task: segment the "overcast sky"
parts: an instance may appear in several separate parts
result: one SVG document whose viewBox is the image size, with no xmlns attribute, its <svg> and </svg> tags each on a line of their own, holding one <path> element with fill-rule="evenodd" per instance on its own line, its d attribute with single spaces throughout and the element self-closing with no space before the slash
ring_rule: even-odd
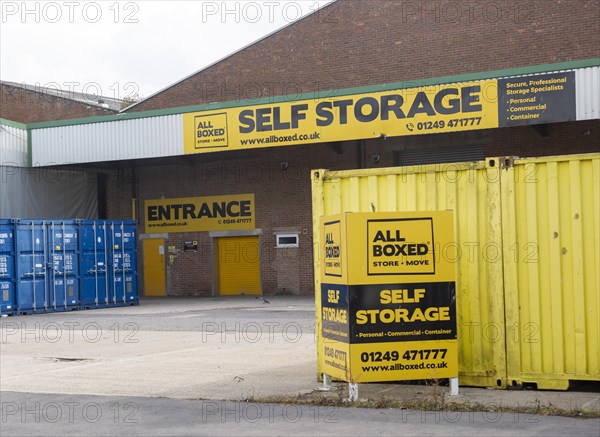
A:
<svg viewBox="0 0 600 437">
<path fill-rule="evenodd" d="M 146 97 L 250 43 L 331 1 L 306 0 L 288 1 L 158 1 L 154 0 L 128 1 L 2 1 L 0 3 L 0 80 L 45 86 L 121 98 L 136 94 Z"/>
</svg>

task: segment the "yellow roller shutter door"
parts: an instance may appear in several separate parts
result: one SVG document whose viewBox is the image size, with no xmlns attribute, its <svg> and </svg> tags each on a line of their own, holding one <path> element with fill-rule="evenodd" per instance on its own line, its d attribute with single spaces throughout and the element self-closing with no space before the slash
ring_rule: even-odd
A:
<svg viewBox="0 0 600 437">
<path fill-rule="evenodd" d="M 217 267 L 217 275 L 218 279 L 217 290 L 220 295 L 260 295 L 260 249 L 258 236 L 253 236 L 249 237 L 229 237 L 217 239 L 217 250 L 215 254 L 215 264 Z"/>
</svg>

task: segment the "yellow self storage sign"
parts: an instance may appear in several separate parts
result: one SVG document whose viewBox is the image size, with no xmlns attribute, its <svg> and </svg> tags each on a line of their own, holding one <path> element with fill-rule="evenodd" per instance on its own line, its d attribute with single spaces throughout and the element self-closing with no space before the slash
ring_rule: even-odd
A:
<svg viewBox="0 0 600 437">
<path fill-rule="evenodd" d="M 497 79 L 477 81 L 345 96 L 311 99 L 183 114 L 184 134 L 184 151 L 188 154 L 228 150 L 234 150 L 375 138 L 385 136 L 398 136 L 460 131 L 498 127 Z"/>
<path fill-rule="evenodd" d="M 254 194 L 240 194 L 237 195 L 178 198 L 147 200 L 144 205 L 145 217 L 145 232 L 149 234 L 153 233 L 190 232 L 229 230 L 255 229 L 255 207 Z"/>
<path fill-rule="evenodd" d="M 458 355 L 457 348 L 455 267 L 452 261 L 442 256 L 453 243 L 453 216 L 451 212 L 395 213 L 347 213 L 324 217 L 321 224 L 323 246 L 319 317 L 320 321 L 319 344 L 322 368 L 335 378 L 355 382 L 366 382 L 458 377 Z"/>
</svg>

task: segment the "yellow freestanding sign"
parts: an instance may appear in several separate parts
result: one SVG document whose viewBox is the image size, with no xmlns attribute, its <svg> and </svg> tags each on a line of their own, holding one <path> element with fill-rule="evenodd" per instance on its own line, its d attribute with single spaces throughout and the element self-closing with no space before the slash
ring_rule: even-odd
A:
<svg viewBox="0 0 600 437">
<path fill-rule="evenodd" d="M 455 266 L 445 255 L 454 247 L 453 212 L 435 212 L 345 213 L 321 218 L 321 230 L 322 252 L 320 317 L 321 323 L 318 346 L 324 361 L 323 370 L 334 378 L 351 382 L 368 382 L 458 377 L 458 352 L 457 348 Z"/>
</svg>

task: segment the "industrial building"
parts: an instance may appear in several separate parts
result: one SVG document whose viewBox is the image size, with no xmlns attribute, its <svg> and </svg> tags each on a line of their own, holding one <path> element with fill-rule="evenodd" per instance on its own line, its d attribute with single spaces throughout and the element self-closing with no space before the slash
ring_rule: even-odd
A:
<svg viewBox="0 0 600 437">
<path fill-rule="evenodd" d="M 594 36 L 600 33 L 600 2 L 581 0 L 572 8 L 559 1 L 529 2 L 507 0 L 493 2 L 338 0 L 115 114 L 76 114 L 74 119 L 13 120 L 2 114 L 2 162 L 17 159 L 31 169 L 75 172 L 91 181 L 92 206 L 85 214 L 108 219 L 138 219 L 141 296 L 204 296 L 315 293 L 314 265 L 319 263 L 317 217 L 330 212 L 455 209 L 458 245 L 469 255 L 456 262 L 460 374 L 465 384 L 504 387 L 534 381 L 541 388 L 567 388 L 570 380 L 598 380 L 598 278 L 600 110 L 600 45 Z M 9 193 L 3 177 L 2 195 Z"/>
<path fill-rule="evenodd" d="M 90 219 L 97 218 L 99 214 L 97 197 L 98 189 L 96 173 L 82 168 L 68 167 L 52 167 L 34 168 L 30 164 L 30 155 L 28 139 L 27 124 L 38 122 L 117 114 L 122 104 L 119 100 L 101 96 L 94 96 L 60 89 L 56 86 L 52 87 L 0 81 L 0 217 L 62 219 L 69 218 Z"/>
<path fill-rule="evenodd" d="M 452 163 L 481 161 L 490 156 L 529 157 L 599 152 L 599 44 L 589 35 L 597 33 L 600 7 L 596 1 L 580 1 L 577 14 L 559 2 L 502 2 L 492 11 L 487 4 L 462 5 L 455 2 L 337 1 L 148 97 L 118 114 L 27 124 L 30 166 L 81 170 L 93 173 L 99 218 L 136 218 L 139 222 L 143 294 L 152 295 L 197 295 L 279 293 L 310 294 L 314 293 L 310 169 L 337 170 Z"/>
</svg>

